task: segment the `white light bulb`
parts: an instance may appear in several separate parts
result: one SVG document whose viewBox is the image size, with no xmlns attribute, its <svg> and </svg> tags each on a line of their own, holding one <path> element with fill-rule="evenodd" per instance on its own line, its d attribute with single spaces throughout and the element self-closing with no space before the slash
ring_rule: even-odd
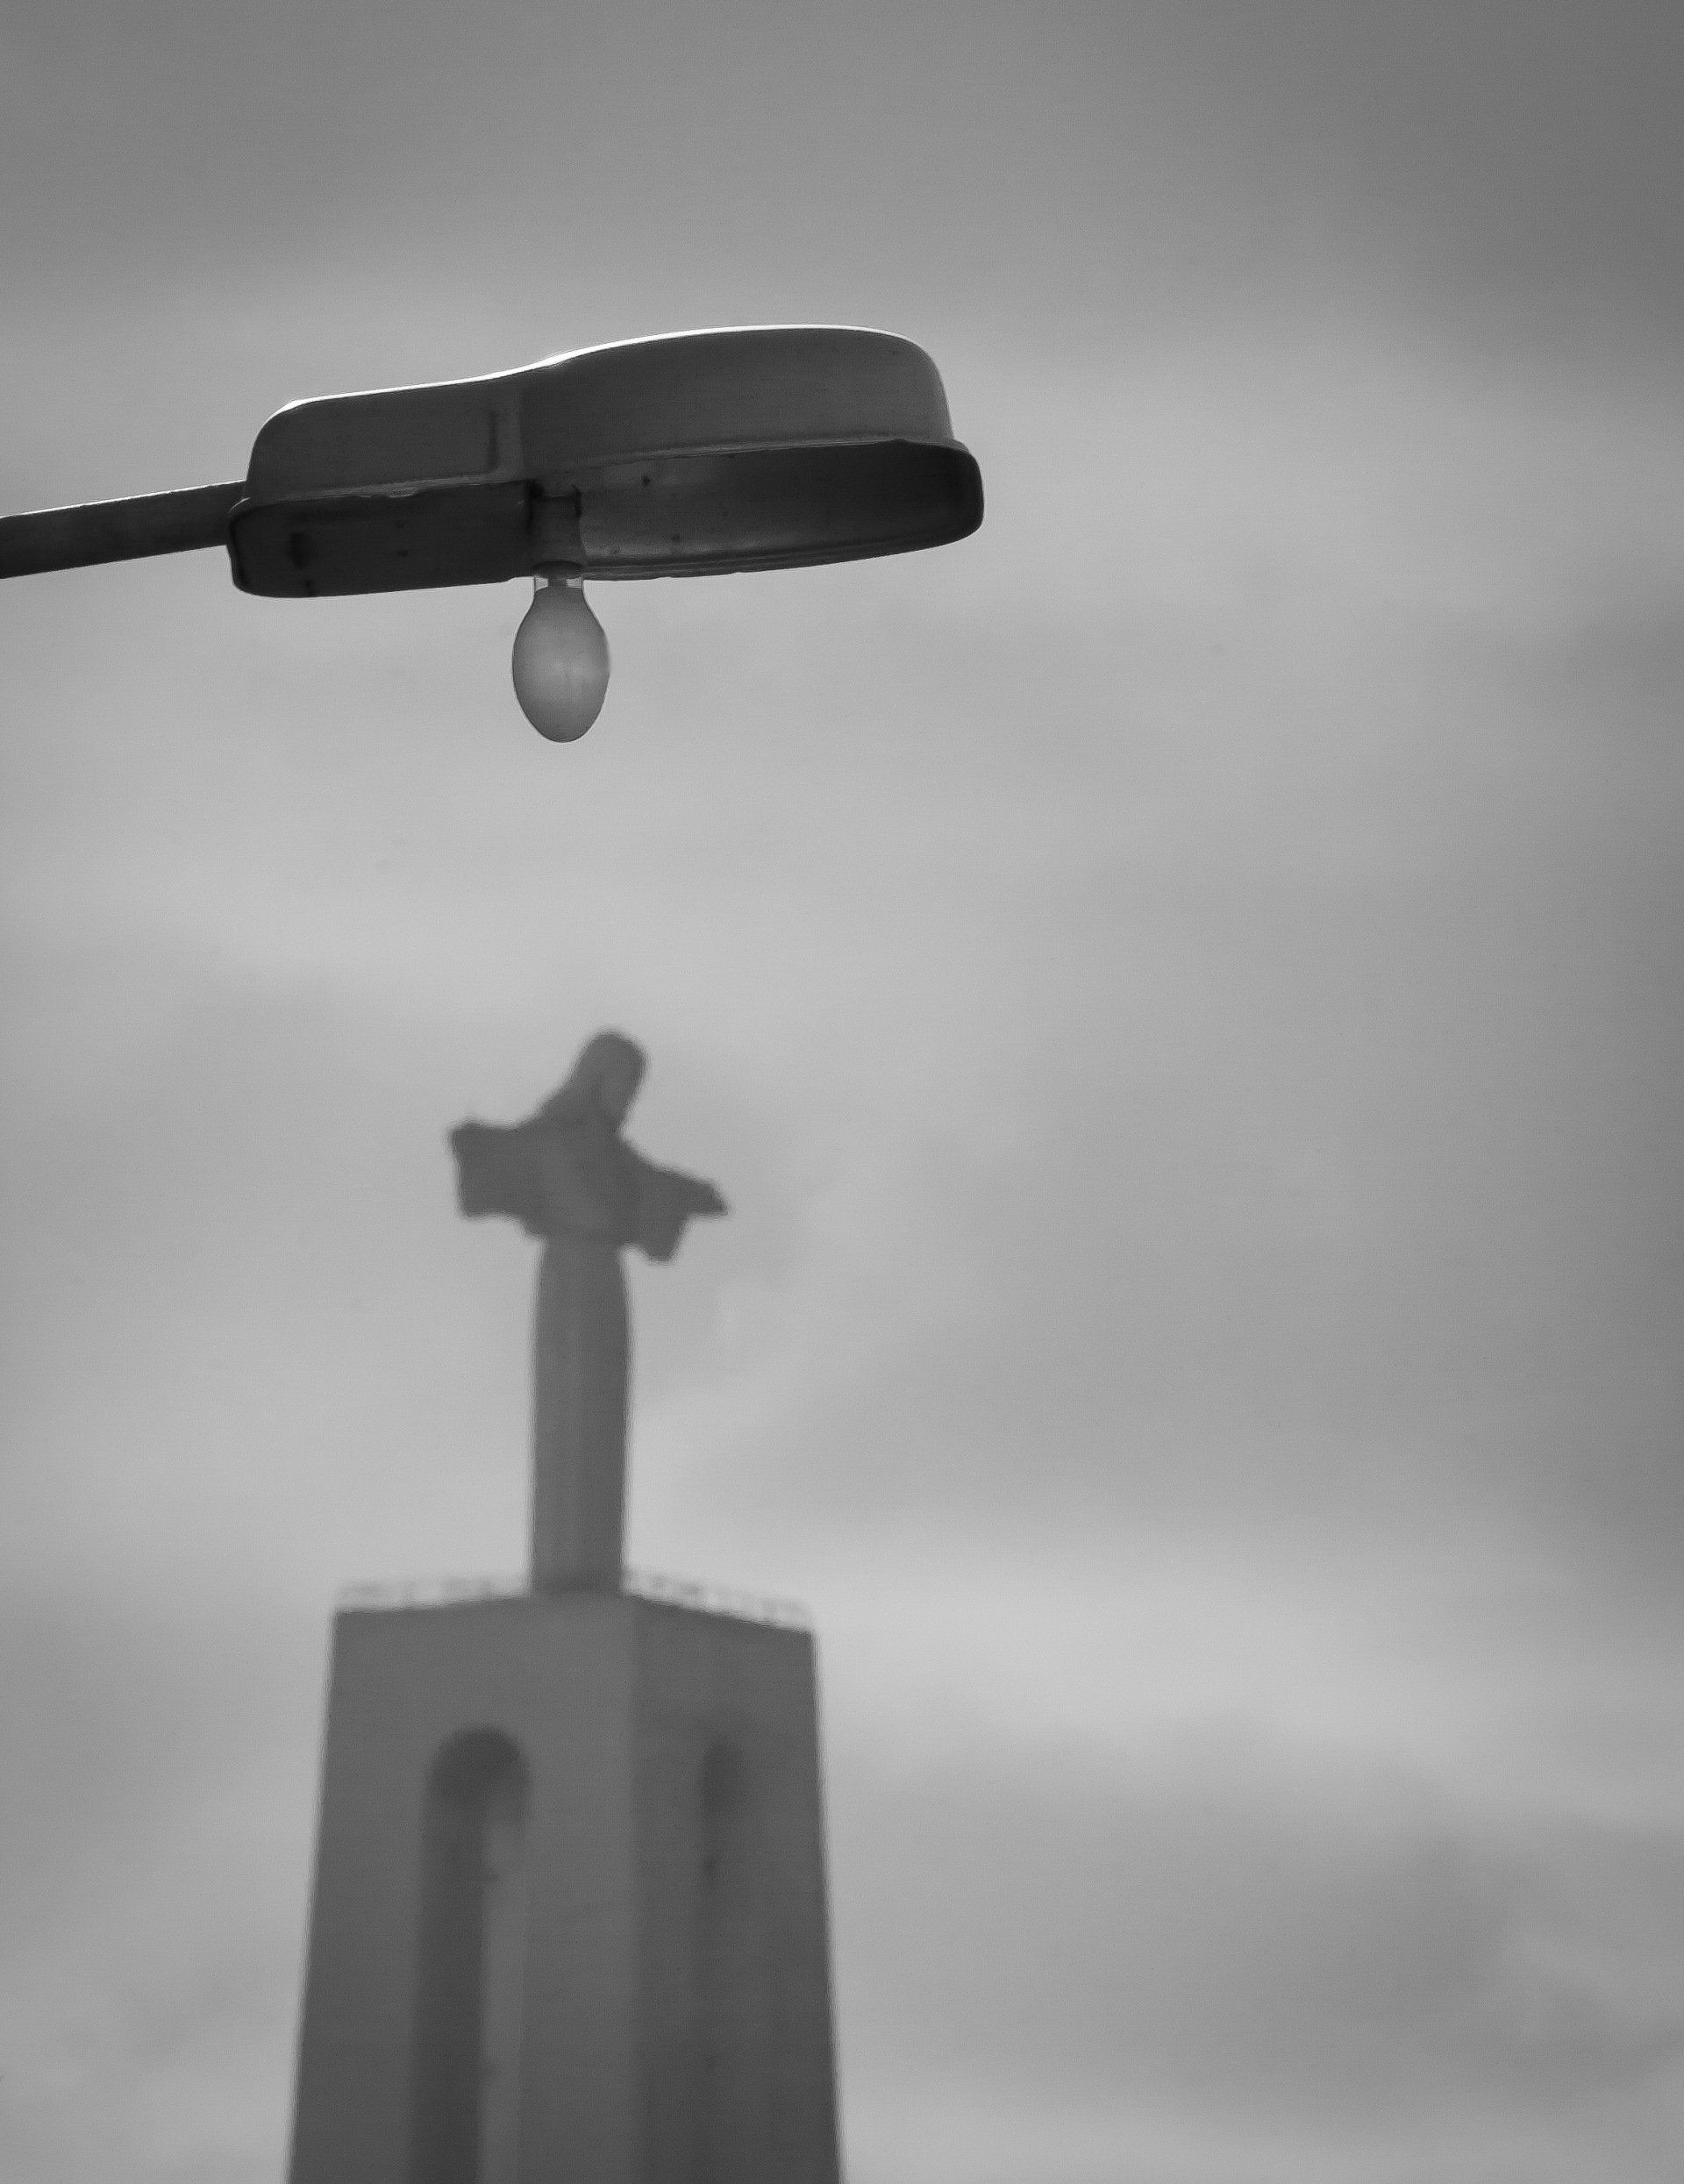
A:
<svg viewBox="0 0 1684 2184">
<path fill-rule="evenodd" d="M 517 697 L 529 722 L 546 739 L 562 743 L 577 739 L 589 729 L 601 710 L 610 677 L 610 654 L 605 634 L 584 597 L 582 579 L 562 571 L 539 571 L 535 580 L 535 596 L 517 632 L 513 650 L 513 677 Z"/>
</svg>

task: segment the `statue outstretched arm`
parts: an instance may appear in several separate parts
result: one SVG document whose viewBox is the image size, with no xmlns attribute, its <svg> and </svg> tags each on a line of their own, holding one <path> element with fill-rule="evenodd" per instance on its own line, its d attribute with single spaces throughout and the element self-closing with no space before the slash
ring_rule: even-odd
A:
<svg viewBox="0 0 1684 2184">
<path fill-rule="evenodd" d="M 511 1217 L 534 1237 L 568 1232 L 608 1238 L 619 1245 L 635 1245 L 657 1261 L 673 1258 L 689 1219 L 722 1216 L 728 1209 L 712 1183 L 654 1165 L 622 1140 L 612 1141 L 608 1174 L 580 1174 L 579 1161 L 546 1142 L 546 1133 L 531 1124 L 506 1127 L 468 1122 L 449 1133 L 456 1164 L 459 1205 L 465 1215 Z"/>
<path fill-rule="evenodd" d="M 534 1134 L 525 1126 L 505 1127 L 469 1121 L 449 1132 L 449 1142 L 457 1167 L 458 1202 L 462 1213 L 473 1218 L 490 1215 L 517 1218 L 530 1234 L 540 1234 L 543 1224 L 542 1178 Z"/>
<path fill-rule="evenodd" d="M 725 1202 L 713 1184 L 676 1171 L 661 1168 L 633 1153 L 637 1176 L 636 1244 L 651 1259 L 665 1262 L 674 1255 L 689 1220 L 721 1216 L 727 1211 Z"/>
</svg>

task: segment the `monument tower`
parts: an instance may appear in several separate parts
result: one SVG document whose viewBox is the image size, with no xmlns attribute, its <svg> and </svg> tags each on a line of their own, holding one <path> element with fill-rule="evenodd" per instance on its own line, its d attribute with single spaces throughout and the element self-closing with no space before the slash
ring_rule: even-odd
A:
<svg viewBox="0 0 1684 2184">
<path fill-rule="evenodd" d="M 814 1649 L 805 1628 L 632 1589 L 623 1552 L 629 1345 L 622 1248 L 670 1260 L 689 1220 L 725 1211 L 712 1186 L 646 1162 L 620 1135 L 644 1066 L 632 1042 L 606 1032 L 589 1042 L 567 1083 L 527 1123 L 508 1129 L 468 1123 L 452 1134 L 463 1212 L 510 1215 L 543 1242 L 535 1317 L 532 1563 L 527 1591 L 432 1604 L 343 1609 L 335 1620 L 318 1848 L 297 2067 L 289 2184 L 838 2184 L 838 2166 Z"/>
</svg>

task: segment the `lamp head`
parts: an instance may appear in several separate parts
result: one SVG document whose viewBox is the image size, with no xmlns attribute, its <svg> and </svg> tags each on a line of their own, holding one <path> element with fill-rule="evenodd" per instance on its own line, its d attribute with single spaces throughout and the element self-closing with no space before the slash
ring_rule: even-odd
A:
<svg viewBox="0 0 1684 2184">
<path fill-rule="evenodd" d="M 260 596 L 300 597 L 496 582 L 537 573 L 539 589 L 516 641 L 515 679 L 523 708 L 542 733 L 567 741 L 584 732 L 600 707 L 607 674 L 606 643 L 578 588 L 581 578 L 621 580 L 794 567 L 925 548 L 964 537 L 981 523 L 983 492 L 975 460 L 953 436 L 941 379 L 924 350 L 893 335 L 854 327 L 778 326 L 691 332 L 580 351 L 489 378 L 303 401 L 275 413 L 257 435 L 243 496 L 227 516 L 227 539 L 237 586 Z"/>
</svg>

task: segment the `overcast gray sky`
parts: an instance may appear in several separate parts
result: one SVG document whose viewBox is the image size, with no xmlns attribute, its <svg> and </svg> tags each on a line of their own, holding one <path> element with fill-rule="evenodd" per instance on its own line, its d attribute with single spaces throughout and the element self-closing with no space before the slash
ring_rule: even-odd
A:
<svg viewBox="0 0 1684 2184">
<path fill-rule="evenodd" d="M 36 2184 L 273 2184 L 283 2164 L 328 1617 L 348 1581 L 516 1570 L 523 1557 L 529 1245 L 454 1215 L 444 1129 L 524 1113 L 603 1022 L 635 1032 L 653 1060 L 631 1133 L 651 1154 L 719 1178 L 734 1214 L 633 1281 L 639 1343 L 631 1552 L 641 1566 L 804 1597 L 821 1631 L 845 2123 L 858 2184 L 1673 2184 L 1684 2148 L 1684 1121 L 1682 18 L 1673 5 L 641 8 L 0 0 L 0 509 L 237 478 L 261 418 L 294 396 L 510 368 L 560 349 L 695 325 L 831 319 L 895 328 L 931 349 L 989 490 L 983 532 L 945 553 L 825 571 L 601 590 L 616 680 L 585 744 L 542 746 L 508 688 L 521 588 L 295 605 L 240 597 L 216 554 L 19 581 L 2 589 L 5 1437 L 0 1485 L 0 2171 Z"/>
</svg>

